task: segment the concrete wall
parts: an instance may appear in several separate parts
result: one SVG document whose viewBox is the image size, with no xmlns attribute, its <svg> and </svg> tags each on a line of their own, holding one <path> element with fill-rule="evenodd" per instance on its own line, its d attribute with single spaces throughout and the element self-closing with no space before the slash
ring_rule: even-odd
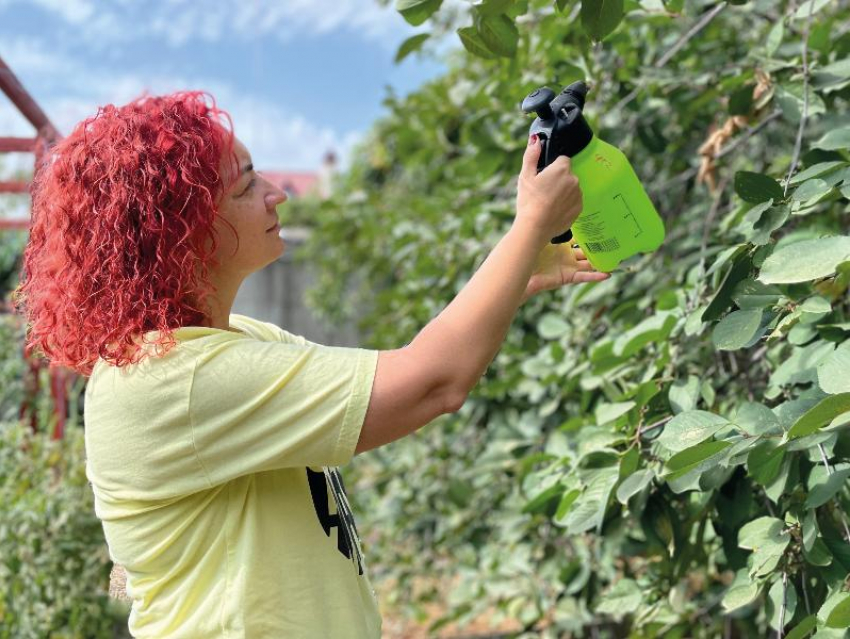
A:
<svg viewBox="0 0 850 639">
<path fill-rule="evenodd" d="M 282 228 L 281 233 L 287 246 L 282 256 L 275 262 L 248 277 L 241 286 L 234 302 L 233 312 L 250 316 L 263 321 L 271 322 L 292 333 L 302 335 L 307 339 L 320 344 L 357 347 L 361 345 L 360 336 L 354 325 L 331 325 L 323 323 L 305 304 L 305 292 L 314 285 L 315 276 L 309 264 L 293 262 L 294 251 L 308 239 L 310 230 L 298 227 Z"/>
</svg>

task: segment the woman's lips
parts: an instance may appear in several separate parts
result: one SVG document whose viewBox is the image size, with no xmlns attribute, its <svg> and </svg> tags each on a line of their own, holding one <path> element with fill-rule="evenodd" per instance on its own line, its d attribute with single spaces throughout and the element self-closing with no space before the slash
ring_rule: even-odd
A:
<svg viewBox="0 0 850 639">
<path fill-rule="evenodd" d="M 266 230 L 268 231 L 265 232 L 271 232 L 276 230 L 280 230 L 280 226 L 279 223 L 277 223 L 271 228 Z"/>
</svg>

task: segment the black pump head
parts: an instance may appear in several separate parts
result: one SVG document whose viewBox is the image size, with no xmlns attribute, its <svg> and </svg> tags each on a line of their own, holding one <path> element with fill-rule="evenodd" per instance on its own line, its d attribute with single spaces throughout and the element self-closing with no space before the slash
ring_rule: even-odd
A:
<svg viewBox="0 0 850 639">
<path fill-rule="evenodd" d="M 588 89 L 587 85 L 580 80 L 567 86 L 557 96 L 547 87 L 538 88 L 523 100 L 521 108 L 526 113 L 536 113 L 537 117 L 530 127 L 529 136 L 537 133 L 542 147 L 538 167 L 538 173 L 561 155 L 572 157 L 584 149 L 591 141 L 593 133 L 583 116 L 583 110 Z M 563 243 L 572 237 L 572 232 L 568 231 L 552 240 L 553 243 Z"/>
<path fill-rule="evenodd" d="M 571 84 L 562 90 L 562 95 L 567 95 L 571 97 L 574 103 L 581 109 L 583 109 L 585 104 L 585 99 L 588 92 L 588 88 L 586 84 L 580 80 Z"/>
<path fill-rule="evenodd" d="M 544 145 L 538 167 L 538 171 L 550 164 L 560 155 L 574 156 L 586 147 L 592 138 L 593 133 L 582 114 L 588 89 L 587 85 L 581 81 L 577 81 L 564 88 L 557 96 L 547 87 L 541 87 L 530 94 L 523 100 L 522 110 L 527 113 L 535 112 L 538 116 L 531 125 L 529 135 L 537 133 Z"/>
</svg>

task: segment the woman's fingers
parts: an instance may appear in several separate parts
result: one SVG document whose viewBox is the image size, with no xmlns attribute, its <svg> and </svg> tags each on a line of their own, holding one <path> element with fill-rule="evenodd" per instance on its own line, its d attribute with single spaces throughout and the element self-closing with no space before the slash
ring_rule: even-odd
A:
<svg viewBox="0 0 850 639">
<path fill-rule="evenodd" d="M 585 260 L 587 259 L 582 249 L 578 247 L 574 247 L 573 250 L 577 260 Z"/>
<path fill-rule="evenodd" d="M 595 271 L 577 271 L 573 276 L 573 283 L 577 283 L 596 282 L 605 280 L 609 278 L 611 274 Z"/>
</svg>

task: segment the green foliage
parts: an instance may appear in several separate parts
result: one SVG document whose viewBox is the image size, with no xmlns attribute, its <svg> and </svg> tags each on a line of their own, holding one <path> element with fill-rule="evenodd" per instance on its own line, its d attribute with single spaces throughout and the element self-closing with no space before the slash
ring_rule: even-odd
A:
<svg viewBox="0 0 850 639">
<path fill-rule="evenodd" d="M 87 639 L 126 637 L 127 607 L 108 598 L 107 591 L 111 566 L 101 524 L 95 515 L 91 489 L 86 477 L 83 430 L 78 427 L 78 406 L 82 383 L 73 384 L 68 397 L 71 414 L 67 420 L 64 440 L 56 441 L 50 439 L 54 424 L 53 403 L 49 394 L 49 374 L 46 368 L 41 371 L 40 393 L 29 392 L 37 432 L 31 432 L 29 414 L 25 424 L 18 421 L 19 409 L 24 398 L 24 376 L 27 368 L 23 356 L 24 327 L 19 317 L 0 315 L 0 639 Z M 18 263 L 22 246 L 14 234 L 0 232 L 0 256 L 7 255 L 9 264 Z M 18 273 L 14 271 L 6 281 L 10 290 L 16 285 Z"/>
<path fill-rule="evenodd" d="M 11 316 L 3 314 L 0 318 L 0 422 L 12 421 L 18 417 L 20 406 L 24 396 L 24 386 L 23 381 L 26 370 L 26 366 L 23 356 L 24 327 Z"/>
<path fill-rule="evenodd" d="M 394 600 L 417 616 L 437 592 L 411 595 L 418 574 L 460 579 L 444 600 L 448 610 L 432 629 L 490 611 L 519 623 L 529 637 L 591 636 L 673 637 L 764 636 L 782 627 L 791 636 L 843 637 L 850 555 L 848 356 L 850 345 L 850 215 L 850 118 L 850 11 L 847 3 L 751 1 L 727 4 L 662 65 L 656 61 L 717 4 L 708 0 L 624 2 L 621 17 L 616 3 L 538 1 L 477 3 L 466 16 L 430 15 L 433 33 L 461 31 L 464 47 L 452 58 L 450 73 L 402 99 L 387 96 L 387 115 L 364 141 L 331 201 L 294 203 L 294 217 L 315 226 L 314 242 L 300 254 L 319 269 L 310 303 L 331 319 L 345 319 L 353 307 L 369 309 L 360 322 L 373 348 L 396 348 L 409 342 L 462 288 L 513 220 L 516 182 L 530 122 L 517 107 L 524 96 L 542 84 L 557 89 L 579 78 L 592 84 L 585 115 L 598 136 L 623 150 L 667 223 L 667 241 L 656 254 L 634 258 L 609 280 L 535 296 L 520 309 L 505 343 L 463 409 L 398 442 L 358 458 L 353 469 L 367 489 L 355 492 L 377 575 L 396 579 Z M 746 129 L 731 134 L 712 171 L 723 191 L 695 181 L 702 144 L 732 113 L 747 118 Z M 513 19 L 518 33 L 515 55 L 484 35 L 480 15 Z M 800 51 L 809 8 L 808 90 L 804 93 Z M 804 107 L 807 115 L 796 173 L 786 182 Z M 357 275 L 364 283 L 350 298 L 342 294 Z"/>
<path fill-rule="evenodd" d="M 93 496 L 85 475 L 83 432 L 77 428 L 68 430 L 64 440 L 51 440 L 47 434 L 33 434 L 29 428 L 17 422 L 1 422 L 0 428 L 0 549 L 0 637 L 20 639 L 112 638 L 120 626 L 126 627 L 126 611 L 123 606 L 109 599 L 107 593 L 111 563 L 108 556 L 101 525 L 94 513 Z"/>
</svg>

